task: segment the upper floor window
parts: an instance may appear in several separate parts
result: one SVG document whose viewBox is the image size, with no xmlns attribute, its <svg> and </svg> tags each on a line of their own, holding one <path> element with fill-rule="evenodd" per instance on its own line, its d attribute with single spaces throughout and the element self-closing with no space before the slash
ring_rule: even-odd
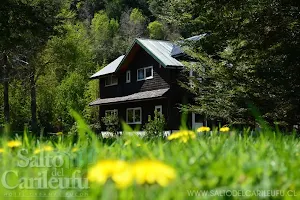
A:
<svg viewBox="0 0 300 200">
<path fill-rule="evenodd" d="M 137 70 L 137 81 L 145 80 L 150 79 L 154 78 L 153 77 L 153 66 L 148 67 L 142 68 Z"/>
<path fill-rule="evenodd" d="M 112 75 L 105 78 L 105 86 L 111 86 L 119 84 L 118 83 L 118 78 Z"/>
<path fill-rule="evenodd" d="M 131 81 L 131 73 L 132 72 L 128 71 L 126 73 L 126 83 L 130 83 Z"/>
</svg>

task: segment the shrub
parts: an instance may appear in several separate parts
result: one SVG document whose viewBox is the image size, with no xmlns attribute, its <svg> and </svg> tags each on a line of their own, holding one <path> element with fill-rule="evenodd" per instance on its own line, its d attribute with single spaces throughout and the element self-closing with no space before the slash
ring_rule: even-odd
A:
<svg viewBox="0 0 300 200">
<path fill-rule="evenodd" d="M 111 114 L 113 115 L 107 115 L 104 117 L 102 117 L 102 121 L 104 124 L 106 128 L 106 131 L 110 132 L 116 135 L 120 127 L 120 125 L 119 120 L 117 115 Z"/>
<path fill-rule="evenodd" d="M 165 126 L 165 120 L 164 116 L 160 113 L 156 111 L 154 113 L 154 118 L 152 121 L 150 114 L 148 118 L 148 123 L 146 123 L 144 129 L 146 133 L 146 137 L 148 138 L 163 137 L 163 134 Z"/>
</svg>

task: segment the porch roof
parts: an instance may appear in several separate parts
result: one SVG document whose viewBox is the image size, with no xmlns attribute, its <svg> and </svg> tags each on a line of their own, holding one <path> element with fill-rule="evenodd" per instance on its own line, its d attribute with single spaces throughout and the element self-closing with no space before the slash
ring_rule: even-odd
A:
<svg viewBox="0 0 300 200">
<path fill-rule="evenodd" d="M 88 105 L 91 105 L 89 106 L 105 105 L 113 104 L 118 103 L 124 103 L 134 101 L 147 100 L 155 98 L 163 97 L 163 95 L 169 91 L 169 88 L 165 88 L 167 89 L 163 89 L 148 91 L 135 93 L 127 96 L 117 97 L 112 98 L 98 99 Z"/>
</svg>

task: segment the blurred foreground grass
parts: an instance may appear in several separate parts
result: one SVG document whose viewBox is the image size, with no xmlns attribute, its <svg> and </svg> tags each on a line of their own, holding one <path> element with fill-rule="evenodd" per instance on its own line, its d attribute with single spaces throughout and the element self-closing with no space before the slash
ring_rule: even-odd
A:
<svg viewBox="0 0 300 200">
<path fill-rule="evenodd" d="M 1 162 L 0 171 L 1 175 L 0 198 L 25 199 L 138 199 L 300 199 L 300 146 L 299 139 L 293 135 L 284 135 L 278 132 L 262 131 L 253 136 L 247 131 L 238 134 L 234 131 L 224 132 L 213 131 L 205 134 L 194 133 L 196 135 L 183 140 L 177 139 L 173 135 L 173 140 L 161 139 L 147 140 L 134 136 L 124 135 L 115 139 L 103 139 L 96 136 L 83 121 L 79 116 L 75 114 L 78 126 L 78 136 L 58 134 L 53 140 L 41 140 L 29 137 L 26 131 L 22 137 L 9 138 L 5 133 L 1 139 L 0 158 Z M 186 135 L 194 134 L 189 130 Z M 121 180 L 122 185 L 117 185 Z"/>
</svg>

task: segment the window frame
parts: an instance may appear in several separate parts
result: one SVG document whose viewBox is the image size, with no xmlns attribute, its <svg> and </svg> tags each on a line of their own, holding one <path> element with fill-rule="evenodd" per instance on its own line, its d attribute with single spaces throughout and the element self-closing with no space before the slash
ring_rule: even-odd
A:
<svg viewBox="0 0 300 200">
<path fill-rule="evenodd" d="M 105 87 L 106 87 L 118 85 L 118 77 L 114 76 L 115 75 L 112 75 L 105 77 L 105 85 L 104 83 Z M 114 83 L 112 82 L 113 80 L 114 77 L 116 80 L 116 82 Z M 107 82 L 108 78 L 110 80 L 110 84 L 107 83 L 108 81 Z"/>
<path fill-rule="evenodd" d="M 107 114 L 107 113 L 111 113 L 109 114 L 112 115 L 112 113 L 117 116 L 118 116 L 118 109 L 113 109 L 111 110 L 105 110 L 105 117 L 109 116 Z"/>
<path fill-rule="evenodd" d="M 126 111 L 126 123 L 129 124 L 142 124 L 142 109 L 141 107 L 138 107 L 134 108 L 127 108 Z M 128 112 L 129 110 L 133 110 L 133 122 L 129 122 L 128 119 Z M 140 111 L 140 121 L 135 121 L 135 111 L 138 110 Z"/>
<path fill-rule="evenodd" d="M 154 75 L 154 73 L 153 66 L 150 66 L 146 67 L 137 69 L 137 81 L 141 81 L 146 80 L 153 79 Z M 139 72 L 140 70 L 144 70 L 143 71 L 144 78 L 143 79 L 139 79 Z M 151 69 L 151 76 L 147 77 L 146 76 L 146 71 L 147 69 Z"/>
<path fill-rule="evenodd" d="M 157 111 L 157 109 L 160 109 L 162 111 L 158 113 L 163 114 L 163 112 L 162 105 L 156 105 L 154 110 Z"/>
<path fill-rule="evenodd" d="M 126 83 L 130 83 L 131 81 L 131 71 L 129 70 L 127 71 L 126 72 Z"/>
</svg>

